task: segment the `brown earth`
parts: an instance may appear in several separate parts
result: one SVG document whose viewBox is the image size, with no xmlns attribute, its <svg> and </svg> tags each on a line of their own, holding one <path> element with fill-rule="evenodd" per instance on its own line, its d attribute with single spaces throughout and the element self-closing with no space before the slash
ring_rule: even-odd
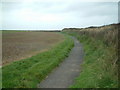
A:
<svg viewBox="0 0 120 90">
<path fill-rule="evenodd" d="M 62 34 L 60 34 L 53 32 L 15 32 L 7 33 L 7 32 L 2 34 L 2 61 L 3 65 L 11 62 L 16 60 L 20 60 L 25 58 L 30 57 L 38 53 L 45 51 L 49 49 L 56 44 L 62 41 L 64 38 Z"/>
</svg>

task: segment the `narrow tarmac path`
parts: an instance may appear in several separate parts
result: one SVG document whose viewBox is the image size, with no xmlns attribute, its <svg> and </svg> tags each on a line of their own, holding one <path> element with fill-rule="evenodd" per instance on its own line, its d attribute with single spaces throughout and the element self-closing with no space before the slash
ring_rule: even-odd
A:
<svg viewBox="0 0 120 90">
<path fill-rule="evenodd" d="M 46 79 L 41 82 L 38 86 L 38 88 L 67 88 L 74 83 L 75 78 L 78 76 L 79 76 L 80 72 L 80 64 L 82 63 L 83 57 L 83 50 L 82 46 L 76 38 L 72 37 L 74 41 L 74 46 L 69 55 L 59 66 L 60 67 L 58 67 L 51 72 Z"/>
</svg>

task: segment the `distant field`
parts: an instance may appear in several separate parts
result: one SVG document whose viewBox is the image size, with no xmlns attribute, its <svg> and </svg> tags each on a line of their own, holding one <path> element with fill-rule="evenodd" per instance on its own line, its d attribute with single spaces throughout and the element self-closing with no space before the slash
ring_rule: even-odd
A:
<svg viewBox="0 0 120 90">
<path fill-rule="evenodd" d="M 11 62 L 16 60 L 20 60 L 34 55 L 40 52 L 42 52 L 49 49 L 50 48 L 56 44 L 64 40 L 64 39 L 63 35 L 58 33 L 52 32 L 25 32 L 21 31 L 23 32 L 7 31 L 3 31 L 2 36 L 2 52 L 3 56 L 2 54 L 3 65 Z"/>
<path fill-rule="evenodd" d="M 48 43 L 52 43 L 57 43 L 52 48 L 44 52 L 39 53 L 29 58 L 21 59 L 23 60 L 16 61 L 7 65 L 4 65 L 2 68 L 2 87 L 5 88 L 36 88 L 39 83 L 48 76 L 48 75 L 55 67 L 59 66 L 59 65 L 68 55 L 74 45 L 73 39 L 66 35 L 66 36 L 64 35 L 64 40 L 62 40 L 63 37 L 61 35 L 54 33 L 50 33 L 46 36 L 44 36 L 42 37 L 50 39 L 51 42 Z M 59 38 L 58 41 L 57 40 L 53 40 L 56 38 Z M 43 33 L 42 35 L 47 35 L 44 33 L 44 34 Z M 41 34 L 42 33 L 37 33 L 40 34 L 41 36 Z M 56 42 L 60 42 L 61 43 L 58 43 Z M 54 39 L 53 39 L 52 37 L 54 37 Z M 32 42 L 34 42 L 33 39 Z M 52 38 L 51 40 L 50 37 Z"/>
</svg>

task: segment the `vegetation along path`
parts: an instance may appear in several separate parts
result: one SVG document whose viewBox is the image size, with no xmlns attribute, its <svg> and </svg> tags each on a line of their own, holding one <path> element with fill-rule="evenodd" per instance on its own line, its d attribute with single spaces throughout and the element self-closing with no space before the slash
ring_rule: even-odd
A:
<svg viewBox="0 0 120 90">
<path fill-rule="evenodd" d="M 73 37 L 74 42 L 74 46 L 69 55 L 65 60 L 65 61 L 62 62 L 56 69 L 51 72 L 53 73 L 50 73 L 46 79 L 41 82 L 38 86 L 40 88 L 67 88 L 74 83 L 75 78 L 79 75 L 80 71 L 80 64 L 82 63 L 83 57 L 83 50 L 82 46 L 77 39 Z"/>
</svg>

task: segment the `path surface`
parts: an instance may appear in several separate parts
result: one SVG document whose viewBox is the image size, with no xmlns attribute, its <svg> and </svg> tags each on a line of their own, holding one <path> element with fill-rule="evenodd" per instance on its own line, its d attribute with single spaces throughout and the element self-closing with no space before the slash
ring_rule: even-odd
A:
<svg viewBox="0 0 120 90">
<path fill-rule="evenodd" d="M 77 39 L 73 37 L 74 42 L 74 46 L 69 55 L 65 60 L 65 61 L 62 62 L 59 66 L 60 67 L 58 67 L 50 73 L 46 79 L 41 82 L 38 86 L 38 88 L 67 88 L 74 83 L 75 78 L 78 76 L 79 76 L 80 72 L 80 64 L 82 63 L 83 57 L 83 50 L 82 46 Z"/>
</svg>

